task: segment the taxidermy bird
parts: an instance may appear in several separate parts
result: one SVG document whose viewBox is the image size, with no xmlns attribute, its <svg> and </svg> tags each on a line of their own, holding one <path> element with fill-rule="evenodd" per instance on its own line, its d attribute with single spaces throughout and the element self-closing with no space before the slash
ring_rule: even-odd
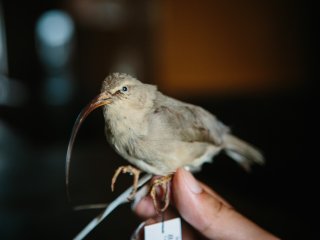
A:
<svg viewBox="0 0 320 240">
<path fill-rule="evenodd" d="M 66 180 L 68 185 L 70 158 L 72 147 L 76 133 L 80 125 L 90 112 L 102 105 L 105 122 L 105 131 L 107 140 L 117 153 L 128 161 L 131 165 L 119 167 L 112 179 L 112 190 L 119 173 L 131 173 L 134 177 L 133 187 L 129 198 L 133 199 L 137 190 L 140 171 L 159 176 L 152 184 L 150 191 L 155 206 L 158 211 L 163 211 L 167 208 L 169 201 L 169 183 L 174 172 L 180 167 L 184 167 L 193 172 L 201 170 L 203 163 L 212 161 L 214 157 L 222 150 L 245 169 L 249 170 L 252 163 L 263 164 L 264 159 L 261 153 L 251 145 L 231 134 L 230 129 L 221 122 L 211 113 L 201 107 L 180 101 L 165 95 L 158 91 L 156 86 L 143 83 L 130 75 L 118 73 L 114 73 L 105 78 L 102 84 L 101 92 L 80 114 L 74 127 L 67 155 L 67 171 Z M 156 189 L 159 185 L 165 189 L 165 196 L 163 205 L 159 206 L 156 196 Z"/>
</svg>

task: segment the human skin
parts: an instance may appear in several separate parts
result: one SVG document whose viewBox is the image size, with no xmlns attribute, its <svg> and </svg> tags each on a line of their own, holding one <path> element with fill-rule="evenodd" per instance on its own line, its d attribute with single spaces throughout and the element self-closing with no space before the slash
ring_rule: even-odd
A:
<svg viewBox="0 0 320 240">
<path fill-rule="evenodd" d="M 220 196 L 206 185 L 198 181 L 186 170 L 179 168 L 175 174 L 172 181 L 172 198 L 173 206 L 166 211 L 166 217 L 171 218 L 181 215 L 183 222 L 183 239 L 198 239 L 202 237 L 206 239 L 231 240 L 256 239 L 265 240 L 269 240 L 279 239 L 250 220 L 239 213 L 228 203 Z M 159 216 L 154 209 L 152 201 L 150 197 L 144 197 L 139 203 L 135 205 L 134 210 L 136 214 L 150 223 L 160 221 Z"/>
</svg>

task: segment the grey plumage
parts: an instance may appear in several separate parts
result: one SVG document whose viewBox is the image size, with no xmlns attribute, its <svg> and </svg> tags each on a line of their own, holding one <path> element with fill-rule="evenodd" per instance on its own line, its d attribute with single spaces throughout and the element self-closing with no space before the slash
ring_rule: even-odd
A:
<svg viewBox="0 0 320 240">
<path fill-rule="evenodd" d="M 255 162 L 261 164 L 264 162 L 263 157 L 259 151 L 249 144 L 230 134 L 230 129 L 221 122 L 212 114 L 200 107 L 180 101 L 164 95 L 157 90 L 156 86 L 142 83 L 136 79 L 126 74 L 114 73 L 107 77 L 103 82 L 101 91 L 107 93 L 111 98 L 112 103 L 105 105 L 103 111 L 106 123 L 105 127 L 107 140 L 121 156 L 137 167 L 146 172 L 158 175 L 167 175 L 174 172 L 177 168 L 182 167 L 188 168 L 192 171 L 200 170 L 203 163 L 212 161 L 213 157 L 222 150 L 225 150 L 227 154 L 247 170 L 249 170 L 251 163 Z"/>
</svg>

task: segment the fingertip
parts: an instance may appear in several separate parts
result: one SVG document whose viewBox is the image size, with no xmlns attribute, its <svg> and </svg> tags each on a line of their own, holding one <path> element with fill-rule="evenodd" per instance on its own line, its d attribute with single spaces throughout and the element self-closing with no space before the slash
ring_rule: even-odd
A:
<svg viewBox="0 0 320 240">
<path fill-rule="evenodd" d="M 176 172 L 174 179 L 173 185 L 177 187 L 175 188 L 180 188 L 178 187 L 184 188 L 191 192 L 193 194 L 198 194 L 202 193 L 203 189 L 201 185 L 194 177 L 191 173 L 183 168 L 179 168 Z"/>
<path fill-rule="evenodd" d="M 181 215 L 187 222 L 200 218 L 196 215 L 198 214 L 199 206 L 201 206 L 200 202 L 201 198 L 200 197 L 202 189 L 196 179 L 192 175 L 191 173 L 180 167 L 176 172 L 173 179 L 173 197 L 175 206 Z"/>
<path fill-rule="evenodd" d="M 173 186 L 173 193 L 175 205 L 181 215 L 188 223 L 202 233 L 211 224 L 218 215 L 220 211 L 224 206 L 222 202 L 221 202 L 212 195 L 207 193 L 201 184 L 195 179 L 191 173 L 183 169 L 178 169 L 174 177 Z"/>
</svg>

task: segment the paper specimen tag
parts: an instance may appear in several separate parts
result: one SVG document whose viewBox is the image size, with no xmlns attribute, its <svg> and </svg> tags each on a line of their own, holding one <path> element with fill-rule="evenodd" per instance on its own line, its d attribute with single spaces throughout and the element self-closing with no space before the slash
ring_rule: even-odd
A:
<svg viewBox="0 0 320 240">
<path fill-rule="evenodd" d="M 172 219 L 162 222 L 151 225 L 149 225 L 144 228 L 145 240 L 182 240 L 181 229 L 181 222 L 180 218 L 174 218 L 176 219 Z"/>
</svg>

